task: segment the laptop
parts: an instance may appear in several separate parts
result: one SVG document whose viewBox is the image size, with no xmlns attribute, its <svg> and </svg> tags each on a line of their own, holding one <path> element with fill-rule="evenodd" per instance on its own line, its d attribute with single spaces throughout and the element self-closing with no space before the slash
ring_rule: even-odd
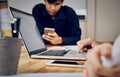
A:
<svg viewBox="0 0 120 77">
<path fill-rule="evenodd" d="M 46 59 L 61 60 L 86 60 L 86 52 L 77 53 L 76 50 L 68 49 L 69 48 L 55 50 L 51 50 L 49 51 L 44 43 L 40 34 L 38 31 L 36 25 L 35 27 L 35 22 L 33 17 L 32 15 L 16 9 L 11 7 L 10 8 L 10 9 L 12 13 L 13 17 L 19 17 L 21 19 L 20 26 L 20 33 L 23 40 L 25 46 L 29 55 L 31 58 Z M 49 52 L 49 53 L 46 52 L 50 51 Z M 50 54 L 51 53 L 53 54 Z"/>
</svg>

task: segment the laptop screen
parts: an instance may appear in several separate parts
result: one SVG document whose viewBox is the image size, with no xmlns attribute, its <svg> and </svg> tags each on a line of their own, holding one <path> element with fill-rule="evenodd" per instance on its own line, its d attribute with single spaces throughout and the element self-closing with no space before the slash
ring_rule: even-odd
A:
<svg viewBox="0 0 120 77">
<path fill-rule="evenodd" d="M 43 42 L 43 41 L 38 31 L 36 25 L 35 27 L 35 22 L 33 16 L 29 14 L 23 12 L 19 10 L 13 9 L 15 8 L 10 8 L 11 11 L 13 15 L 13 17 L 19 17 L 21 19 L 20 26 L 20 32 L 25 45 L 28 51 L 30 52 L 42 49 L 46 48 L 44 43 Z"/>
</svg>

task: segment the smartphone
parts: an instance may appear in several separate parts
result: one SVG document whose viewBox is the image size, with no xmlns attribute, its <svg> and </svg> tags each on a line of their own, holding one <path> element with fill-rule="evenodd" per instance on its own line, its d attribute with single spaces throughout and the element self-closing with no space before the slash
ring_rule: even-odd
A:
<svg viewBox="0 0 120 77">
<path fill-rule="evenodd" d="M 55 29 L 53 28 L 44 28 L 44 34 L 47 35 L 49 34 L 47 33 L 54 33 L 55 31 Z"/>
<path fill-rule="evenodd" d="M 74 61 L 61 61 L 57 60 L 53 60 L 46 63 L 48 64 L 45 65 L 52 66 L 59 66 L 72 67 L 84 67 L 84 63 L 86 62 L 82 61 L 78 62 Z"/>
</svg>

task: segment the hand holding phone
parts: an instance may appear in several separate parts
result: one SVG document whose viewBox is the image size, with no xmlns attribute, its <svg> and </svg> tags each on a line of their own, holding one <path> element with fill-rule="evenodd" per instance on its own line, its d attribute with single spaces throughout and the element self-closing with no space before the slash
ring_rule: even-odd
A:
<svg viewBox="0 0 120 77">
<path fill-rule="evenodd" d="M 53 28 L 44 28 L 44 34 L 47 35 L 49 34 L 47 33 L 54 33 L 55 31 L 55 29 Z"/>
<path fill-rule="evenodd" d="M 42 37 L 44 37 L 42 38 L 48 41 L 52 44 L 56 45 L 57 44 L 62 44 L 62 37 L 60 36 L 56 33 L 54 28 L 44 28 L 44 33 Z"/>
</svg>

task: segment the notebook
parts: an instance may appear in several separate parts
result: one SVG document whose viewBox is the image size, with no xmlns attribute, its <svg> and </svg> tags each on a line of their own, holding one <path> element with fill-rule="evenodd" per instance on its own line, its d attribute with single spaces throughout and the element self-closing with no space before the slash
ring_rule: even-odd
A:
<svg viewBox="0 0 120 77">
<path fill-rule="evenodd" d="M 20 28 L 20 33 L 23 40 L 25 46 L 29 55 L 31 58 L 46 59 L 62 60 L 86 60 L 86 56 L 85 58 L 86 52 L 77 53 L 76 50 L 69 49 L 67 48 L 55 50 L 51 49 L 53 50 L 49 51 L 49 55 L 48 53 L 44 54 L 46 52 L 48 52 L 48 50 L 46 46 L 43 41 L 41 36 L 37 29 L 36 25 L 35 27 L 35 22 L 33 17 L 32 15 L 16 9 L 10 7 L 10 9 L 12 13 L 13 16 L 15 17 L 19 17 L 21 19 Z M 50 54 L 51 53 L 53 54 Z"/>
</svg>

